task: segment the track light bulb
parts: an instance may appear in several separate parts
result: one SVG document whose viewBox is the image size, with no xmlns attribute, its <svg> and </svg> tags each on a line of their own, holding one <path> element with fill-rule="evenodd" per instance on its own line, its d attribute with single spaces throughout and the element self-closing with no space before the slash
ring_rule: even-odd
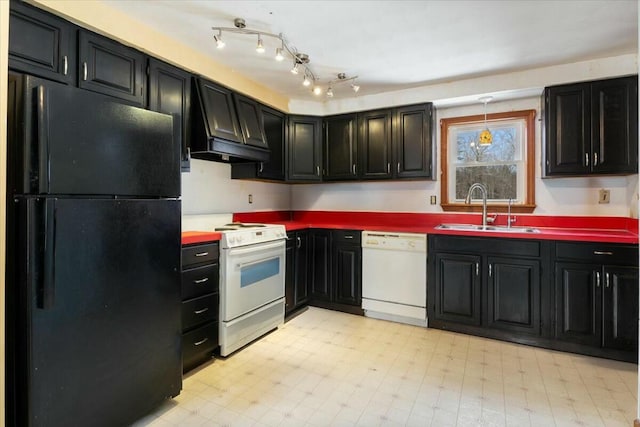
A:
<svg viewBox="0 0 640 427">
<path fill-rule="evenodd" d="M 218 35 L 214 35 L 214 40 L 218 49 L 221 49 L 225 47 L 225 43 L 222 38 L 221 33 L 221 31 L 219 31 Z"/>
<path fill-rule="evenodd" d="M 316 85 L 313 89 L 313 93 L 316 95 L 320 95 L 322 92 L 322 91 L 321 87 L 317 86 Z"/>
<path fill-rule="evenodd" d="M 295 63 L 292 69 L 291 68 L 291 73 L 297 75 L 299 73 L 298 64 L 299 63 Z"/>
<path fill-rule="evenodd" d="M 257 52 L 260 53 L 264 53 L 265 51 L 265 49 L 262 40 L 260 36 L 258 36 L 258 43 L 256 49 Z"/>
<path fill-rule="evenodd" d="M 275 59 L 278 61 L 283 61 L 284 59 L 283 52 L 282 54 L 283 49 L 281 48 L 277 48 L 276 51 Z"/>
<path fill-rule="evenodd" d="M 306 74 L 305 75 L 303 81 L 303 85 L 306 86 L 310 86 L 311 82 Z"/>
<path fill-rule="evenodd" d="M 351 86 L 353 91 L 356 93 L 360 90 L 360 86 L 352 83 Z"/>
<path fill-rule="evenodd" d="M 331 87 L 329 87 L 326 93 L 327 97 L 332 98 L 334 95 L 333 91 Z"/>
</svg>

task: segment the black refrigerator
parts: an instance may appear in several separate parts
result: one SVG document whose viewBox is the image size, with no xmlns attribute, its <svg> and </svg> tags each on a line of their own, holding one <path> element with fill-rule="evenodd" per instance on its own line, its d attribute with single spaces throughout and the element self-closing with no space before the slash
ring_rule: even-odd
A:
<svg viewBox="0 0 640 427">
<path fill-rule="evenodd" d="M 7 410 L 9 426 L 122 426 L 132 423 L 165 400 L 181 393 L 180 276 L 180 146 L 173 141 L 173 117 L 116 102 L 113 98 L 29 76 L 9 74 L 7 238 L 7 340 L 6 344 Z"/>
</svg>

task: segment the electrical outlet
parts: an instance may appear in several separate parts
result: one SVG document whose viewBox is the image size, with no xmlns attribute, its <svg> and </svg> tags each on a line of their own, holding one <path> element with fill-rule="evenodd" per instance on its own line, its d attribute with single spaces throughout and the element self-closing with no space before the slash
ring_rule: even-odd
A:
<svg viewBox="0 0 640 427">
<path fill-rule="evenodd" d="M 601 204 L 606 204 L 610 203 L 610 190 L 606 189 L 601 189 L 599 190 L 599 194 L 598 203 Z"/>
<path fill-rule="evenodd" d="M 253 198 L 252 194 L 249 194 L 248 197 L 248 203 L 251 204 L 253 203 Z"/>
<path fill-rule="evenodd" d="M 431 195 L 430 198 L 430 203 L 431 205 L 435 205 L 437 203 L 436 199 L 436 195 Z"/>
</svg>

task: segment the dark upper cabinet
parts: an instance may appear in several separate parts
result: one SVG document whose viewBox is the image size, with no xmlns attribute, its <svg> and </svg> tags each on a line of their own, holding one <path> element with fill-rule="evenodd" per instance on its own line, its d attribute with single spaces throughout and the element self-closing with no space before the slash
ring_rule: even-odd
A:
<svg viewBox="0 0 640 427">
<path fill-rule="evenodd" d="M 262 121 L 262 114 L 260 105 L 255 101 L 247 97 L 234 93 L 233 96 L 238 115 L 240 127 L 243 139 L 246 144 L 266 149 L 269 148 L 267 142 Z"/>
<path fill-rule="evenodd" d="M 331 234 L 330 230 L 309 230 L 308 262 L 309 274 L 308 278 L 310 298 L 318 300 L 329 301 L 331 298 L 331 280 L 330 271 L 331 260 L 330 256 L 331 244 Z"/>
<path fill-rule="evenodd" d="M 324 163 L 323 172 L 323 179 L 328 180 L 342 180 L 355 179 L 357 176 L 357 160 L 358 156 L 357 141 L 357 123 L 356 114 L 346 114 L 348 115 L 333 116 L 324 118 L 323 125 L 323 159 Z"/>
<path fill-rule="evenodd" d="M 540 334 L 540 262 L 536 260 L 529 260 L 513 258 L 489 257 L 488 262 L 487 305 L 487 326 L 514 332 L 522 332 L 536 335 Z"/>
<path fill-rule="evenodd" d="M 244 142 L 239 120 L 235 108 L 233 94 L 231 90 L 204 79 L 198 79 L 199 84 L 200 98 L 205 114 L 206 125 L 208 129 L 208 135 L 234 142 L 240 143 Z M 194 114 L 204 114 L 200 112 L 194 112 Z"/>
<path fill-rule="evenodd" d="M 262 106 L 261 111 L 265 137 L 270 151 L 270 156 L 269 161 L 258 164 L 257 175 L 262 178 L 278 180 L 285 180 L 286 153 L 285 149 L 286 133 L 286 116 L 282 113 L 266 106 Z"/>
<path fill-rule="evenodd" d="M 481 257 L 474 255 L 437 253 L 435 257 L 435 292 L 434 317 L 439 320 L 450 321 L 463 324 L 480 325 L 481 321 L 481 295 L 480 291 L 481 281 L 480 271 L 481 265 Z"/>
<path fill-rule="evenodd" d="M 76 27 L 69 22 L 18 1 L 11 1 L 10 6 L 9 31 L 9 68 L 29 74 L 69 84 L 75 84 L 76 80 L 77 48 Z"/>
<path fill-rule="evenodd" d="M 393 138 L 395 150 L 395 177 L 402 178 L 433 177 L 433 149 L 432 132 L 433 110 L 432 104 L 428 103 L 394 109 L 394 134 Z"/>
<path fill-rule="evenodd" d="M 639 273 L 638 267 L 604 266 L 603 306 L 602 316 L 603 320 L 603 347 L 624 350 L 633 350 L 638 348 L 638 291 Z"/>
<path fill-rule="evenodd" d="M 381 110 L 358 113 L 359 141 L 359 157 L 360 177 L 364 179 L 384 179 L 393 177 L 393 162 L 394 164 L 392 145 L 392 110 Z"/>
<path fill-rule="evenodd" d="M 288 157 L 288 173 L 287 180 L 292 181 L 321 181 L 322 149 L 321 151 L 322 140 L 321 135 L 322 119 L 318 117 L 306 116 L 289 116 L 287 145 Z"/>
<path fill-rule="evenodd" d="M 628 174 L 637 172 L 637 161 L 638 117 L 637 76 L 555 86 L 546 88 L 544 94 L 544 148 L 545 152 L 544 169 L 546 176 L 570 176 L 596 174 Z"/>
<path fill-rule="evenodd" d="M 141 52 L 123 45 L 112 40 L 84 30 L 79 30 L 78 65 L 79 87 L 119 98 L 134 105 L 145 106 L 146 56 Z"/>
<path fill-rule="evenodd" d="M 178 68 L 150 57 L 149 61 L 148 100 L 148 106 L 151 110 L 174 115 L 174 142 L 181 145 L 181 159 L 182 171 L 189 171 L 189 149 L 188 145 L 190 132 L 191 78 L 190 74 Z"/>
</svg>

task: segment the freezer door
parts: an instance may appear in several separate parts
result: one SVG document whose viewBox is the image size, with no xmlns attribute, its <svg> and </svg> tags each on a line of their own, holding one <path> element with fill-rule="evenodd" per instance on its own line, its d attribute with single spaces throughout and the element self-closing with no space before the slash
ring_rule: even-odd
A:
<svg viewBox="0 0 640 427">
<path fill-rule="evenodd" d="M 24 111 L 25 139 L 24 144 L 22 181 L 24 188 L 17 193 L 28 194 L 148 196 L 153 197 L 177 197 L 180 193 L 180 143 L 173 140 L 173 120 L 171 116 L 146 110 L 116 102 L 111 97 L 26 76 Z"/>
<path fill-rule="evenodd" d="M 21 359 L 29 361 L 20 374 L 28 389 L 20 391 L 24 418 L 18 425 L 43 426 L 105 426 L 128 425 L 167 398 L 179 394 L 181 389 L 180 264 L 180 202 L 175 200 L 135 200 L 32 198 L 18 201 L 20 233 L 26 242 L 22 254 L 23 282 L 15 285 L 28 289 L 21 303 L 28 314 L 25 334 L 29 337 Z"/>
</svg>

